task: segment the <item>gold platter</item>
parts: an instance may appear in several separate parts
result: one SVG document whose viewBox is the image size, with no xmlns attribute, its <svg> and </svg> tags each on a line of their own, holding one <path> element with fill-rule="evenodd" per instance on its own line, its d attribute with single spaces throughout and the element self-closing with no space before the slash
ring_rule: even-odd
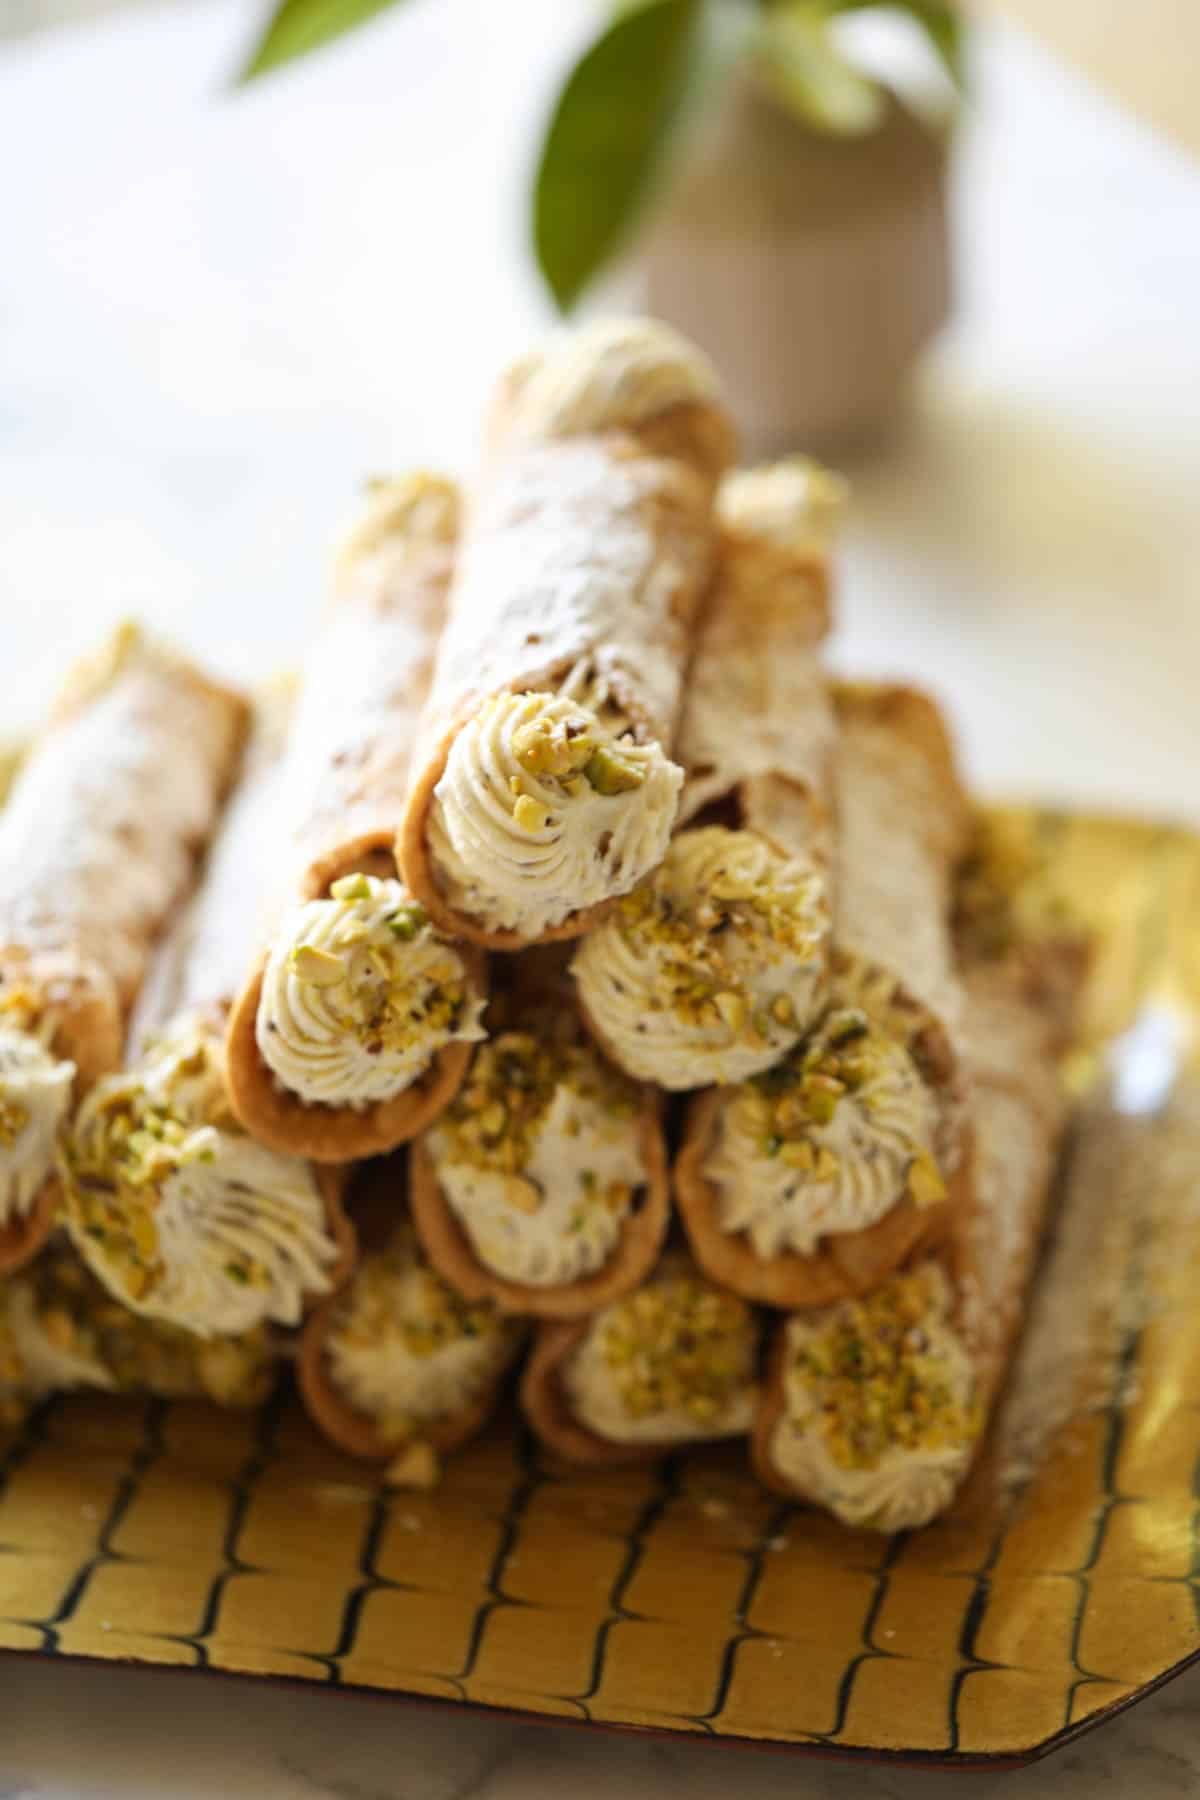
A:
<svg viewBox="0 0 1200 1800">
<path fill-rule="evenodd" d="M 1200 1009 L 1200 840 L 1177 829 L 1011 810 L 991 816 L 1038 855 L 1041 892 L 1093 926 L 1099 942 L 1075 1074 L 1086 1097 L 1022 1355 L 989 1456 L 952 1517 L 920 1534 L 879 1541 L 762 1494 L 736 1449 L 679 1455 L 659 1469 L 576 1474 L 552 1463 L 506 1418 L 456 1460 L 436 1494 L 391 1493 L 318 1440 L 286 1394 L 249 1418 L 192 1405 L 67 1398 L 48 1405 L 0 1449 L 0 1648 L 23 1652 L 211 1669 L 416 1695 L 543 1716 L 942 1762 L 1017 1762 L 1045 1752 L 1200 1656 L 1200 1087 L 1193 1099 L 1187 1070 Z"/>
</svg>

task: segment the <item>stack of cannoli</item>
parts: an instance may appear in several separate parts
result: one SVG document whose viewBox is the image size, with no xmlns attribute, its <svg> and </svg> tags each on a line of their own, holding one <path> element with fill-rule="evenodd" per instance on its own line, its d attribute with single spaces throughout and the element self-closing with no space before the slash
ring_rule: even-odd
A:
<svg viewBox="0 0 1200 1800">
<path fill-rule="evenodd" d="M 83 680 L 30 756 L 0 822 L 24 868 L 0 872 L 0 1246 L 13 1273 L 0 1291 L 0 1406 L 14 1412 L 65 1385 L 252 1399 L 286 1357 L 316 1428 L 399 1483 L 431 1484 L 445 1458 L 482 1429 L 509 1384 L 546 1451 L 583 1466 L 641 1461 L 704 1442 L 742 1440 L 766 1486 L 859 1526 L 907 1530 L 948 1507 L 977 1453 L 1019 1330 L 1066 1111 L 1061 1075 L 1084 959 L 1060 930 L 1031 932 L 1008 877 L 981 852 L 946 722 L 934 700 L 912 687 L 833 681 L 823 657 L 833 620 L 828 567 L 842 484 L 803 460 L 735 473 L 735 441 L 715 374 L 698 351 L 661 325 L 632 319 L 561 333 L 507 371 L 488 416 L 482 465 L 463 490 L 429 472 L 375 482 L 338 556 L 330 601 L 292 687 L 243 703 L 135 640 Z"/>
</svg>

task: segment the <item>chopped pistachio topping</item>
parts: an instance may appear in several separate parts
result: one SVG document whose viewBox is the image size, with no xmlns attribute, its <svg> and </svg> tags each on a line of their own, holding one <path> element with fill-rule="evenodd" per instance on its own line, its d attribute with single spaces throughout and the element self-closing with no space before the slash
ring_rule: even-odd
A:
<svg viewBox="0 0 1200 1800">
<path fill-rule="evenodd" d="M 839 1469 L 873 1470 L 890 1451 L 922 1452 L 954 1449 L 974 1441 L 981 1427 L 981 1410 L 962 1382 L 963 1358 L 946 1320 L 946 1283 L 934 1264 L 895 1276 L 869 1298 L 843 1303 L 792 1342 L 787 1385 Z"/>
<path fill-rule="evenodd" d="M 547 1287 L 571 1281 L 604 1265 L 620 1240 L 622 1225 L 646 1179 L 637 1120 L 641 1100 L 635 1084 L 607 1063 L 584 1033 L 571 1009 L 535 1006 L 522 1012 L 479 1051 L 464 1088 L 426 1140 L 442 1193 L 466 1231 L 481 1263 L 506 1279 Z"/>
<path fill-rule="evenodd" d="M 818 1031 L 775 1066 L 752 1078 L 748 1112 L 759 1124 L 759 1147 L 764 1156 L 779 1156 L 793 1168 L 802 1168 L 824 1180 L 838 1173 L 835 1154 L 819 1141 L 820 1128 L 834 1122 L 841 1103 L 856 1097 L 868 1115 L 884 1111 L 886 1101 L 879 1087 L 894 1057 L 894 1047 L 857 1006 L 845 1006 L 830 1013 Z M 909 1184 L 922 1205 L 945 1199 L 946 1188 L 931 1155 L 914 1143 L 910 1153 Z"/>
<path fill-rule="evenodd" d="M 429 1266 L 409 1225 L 400 1224 L 386 1248 L 366 1255 L 339 1304 L 327 1347 L 331 1376 L 349 1404 L 368 1414 L 385 1440 L 398 1446 L 419 1435 L 422 1426 L 455 1415 L 474 1402 L 487 1385 L 497 1380 L 515 1354 L 521 1339 L 521 1326 L 502 1317 L 490 1303 L 471 1303 L 462 1298 Z"/>
<path fill-rule="evenodd" d="M 520 931 L 532 940 L 570 914 L 632 888 L 662 857 L 674 817 L 682 775 L 657 743 L 639 743 L 602 682 L 583 664 L 554 692 L 503 693 L 489 698 L 454 737 L 429 818 L 430 847 L 440 886 L 455 905 L 490 928 Z"/>
<path fill-rule="evenodd" d="M 262 1403 L 273 1379 L 278 1354 L 272 1339 L 263 1328 L 230 1338 L 207 1341 L 178 1328 L 139 1317 L 114 1299 L 68 1249 L 53 1249 L 0 1289 L 0 1419 L 18 1419 L 28 1406 L 52 1392 L 82 1387 L 156 1394 L 165 1397 L 203 1396 L 228 1406 L 249 1407 Z"/>
<path fill-rule="evenodd" d="M 11 1148 L 30 1122 L 31 1115 L 28 1107 L 20 1102 L 6 1098 L 0 1093 L 0 1148 Z"/>
<path fill-rule="evenodd" d="M 589 712 L 569 706 L 557 709 L 533 712 L 512 734 L 512 751 L 517 763 L 526 774 L 537 777 L 555 777 L 568 784 L 571 777 L 586 771 L 586 766 L 596 752 L 596 720 Z"/>
<path fill-rule="evenodd" d="M 141 1065 L 103 1081 L 88 1095 L 62 1150 L 65 1220 L 75 1244 L 96 1274 L 126 1304 L 204 1335 L 240 1333 L 267 1318 L 290 1325 L 299 1321 L 305 1296 L 324 1292 L 337 1251 L 326 1225 L 321 1195 L 309 1165 L 257 1145 L 240 1130 L 228 1108 L 219 1040 L 198 1022 L 148 1050 Z"/>
<path fill-rule="evenodd" d="M 441 1048 L 453 1041 L 481 1038 L 481 1004 L 459 952 L 435 933 L 424 910 L 399 882 L 354 874 L 332 884 L 329 899 L 312 901 L 296 910 L 277 939 L 267 963 L 256 1024 L 257 1043 L 266 1062 L 284 1087 L 313 1103 L 359 1108 L 395 1097 L 420 1077 Z"/>
<path fill-rule="evenodd" d="M 573 964 L 585 1006 L 615 1056 L 631 1073 L 675 1089 L 742 1079 L 778 1059 L 796 1040 L 823 996 L 830 927 L 823 877 L 812 863 L 784 855 L 755 833 L 708 827 L 680 833 L 655 875 L 622 899 L 613 915 L 583 942 Z"/>
<path fill-rule="evenodd" d="M 702 1278 L 685 1257 L 671 1256 L 643 1288 L 605 1308 L 589 1325 L 588 1333 L 567 1368 L 567 1386 L 576 1415 L 590 1428 L 617 1441 L 680 1441 L 733 1434 L 747 1429 L 754 1399 L 757 1326 L 752 1308 L 742 1299 L 721 1291 Z"/>
<path fill-rule="evenodd" d="M 0 1226 L 28 1214 L 52 1169 L 57 1138 L 69 1110 L 75 1070 L 73 1063 L 57 1058 L 33 1029 L 8 1023 L 0 1012 Z M 7 1019 L 28 1016 L 24 1008 L 8 1012 Z"/>
<path fill-rule="evenodd" d="M 42 1020 L 44 1001 L 41 992 L 30 983 L 19 979 L 6 979 L 0 974 L 0 1027 L 25 1032 L 34 1032 Z"/>
<path fill-rule="evenodd" d="M 938 1120 L 937 1104 L 906 1049 L 856 1007 L 837 1006 L 829 1012 L 816 1032 L 778 1063 L 724 1097 L 705 1173 L 719 1191 L 721 1223 L 728 1232 L 746 1232 L 757 1254 L 767 1259 L 783 1251 L 812 1254 L 824 1236 L 868 1228 L 907 1195 L 921 1206 L 943 1199 L 947 1190 L 932 1149 Z"/>
<path fill-rule="evenodd" d="M 560 1089 L 568 1087 L 576 1097 L 595 1103 L 610 1119 L 632 1123 L 638 1111 L 638 1091 L 626 1077 L 606 1063 L 584 1037 L 568 1010 L 550 1007 L 537 1010 L 523 1023 L 527 1028 L 503 1030 L 479 1049 L 464 1085 L 439 1124 L 448 1160 L 512 1176 L 519 1175 L 531 1159 L 540 1129 Z"/>
</svg>

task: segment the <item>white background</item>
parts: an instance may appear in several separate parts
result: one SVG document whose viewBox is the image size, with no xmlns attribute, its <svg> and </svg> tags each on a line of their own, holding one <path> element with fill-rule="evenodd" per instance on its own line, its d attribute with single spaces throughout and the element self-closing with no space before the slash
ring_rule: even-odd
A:
<svg viewBox="0 0 1200 1800">
<path fill-rule="evenodd" d="M 63 656 L 124 610 L 148 612 L 226 668 L 245 675 L 295 655 L 320 590 L 327 543 L 363 473 L 428 460 L 468 466 L 482 391 L 498 360 L 544 318 L 541 291 L 524 255 L 522 195 L 533 118 L 586 6 L 573 0 L 419 0 L 307 66 L 239 96 L 226 88 L 257 13 L 243 3 L 143 10 L 64 35 L 19 40 L 0 52 L 0 147 L 5 175 L 0 245 L 0 721 L 33 715 Z M 959 169 L 961 300 L 957 324 L 928 366 L 910 428 L 856 478 L 844 558 L 841 662 L 931 680 L 951 701 L 973 772 L 987 787 L 1200 817 L 1194 696 L 1200 656 L 1200 171 L 1020 41 L 987 44 Z"/>
</svg>

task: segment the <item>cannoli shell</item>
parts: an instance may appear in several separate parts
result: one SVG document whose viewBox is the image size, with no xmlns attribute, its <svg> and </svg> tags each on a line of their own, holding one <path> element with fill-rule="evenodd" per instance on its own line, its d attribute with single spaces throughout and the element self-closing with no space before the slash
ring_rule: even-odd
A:
<svg viewBox="0 0 1200 1800">
<path fill-rule="evenodd" d="M 340 1296 L 336 1293 L 315 1309 L 301 1332 L 296 1368 L 298 1386 L 305 1409 L 320 1432 L 332 1443 L 350 1455 L 365 1461 L 390 1462 L 404 1446 L 383 1439 L 371 1417 L 348 1403 L 331 1378 L 326 1351 L 327 1339 L 337 1323 Z M 404 1180 L 398 1157 L 374 1165 L 362 1181 L 355 1216 L 363 1254 L 383 1247 L 397 1216 L 396 1186 Z M 422 1426 L 420 1438 L 439 1454 L 449 1454 L 478 1434 L 492 1413 L 507 1375 L 506 1369 L 455 1417 Z"/>
<path fill-rule="evenodd" d="M 331 882 L 355 871 L 394 877 L 393 843 L 401 813 L 417 717 L 426 694 L 452 563 L 458 501 L 450 484 L 428 475 L 382 485 L 360 530 L 344 554 L 332 604 L 309 661 L 280 776 L 279 808 L 291 823 L 292 844 L 282 853 L 289 872 L 281 897 L 305 900 L 325 895 Z M 452 1100 L 469 1066 L 472 1045 L 455 1042 L 441 1049 L 424 1075 L 403 1093 L 360 1109 L 309 1104 L 279 1084 L 257 1047 L 256 1022 L 270 946 L 260 941 L 248 975 L 239 981 L 231 1006 L 226 1044 L 227 1077 L 232 1107 L 246 1130 L 268 1147 L 334 1164 L 386 1153 L 428 1126 Z M 472 987 L 484 992 L 487 966 L 477 950 L 458 945 Z"/>
<path fill-rule="evenodd" d="M 973 1060 L 971 1178 L 960 1203 L 950 1209 L 948 1233 L 935 1252 L 943 1261 L 956 1301 L 955 1318 L 974 1366 L 977 1391 L 986 1415 L 990 1414 L 1010 1362 L 1047 1215 L 1056 1155 L 1067 1113 L 1057 1062 L 1063 1043 L 1064 1015 L 1046 999 L 1053 992 L 1060 1002 L 1066 989 L 1048 968 L 1041 979 L 1032 975 L 1029 963 L 1005 965 L 966 970 L 967 1044 L 981 1046 Z M 768 1354 L 767 1376 L 751 1442 L 752 1462 L 761 1480 L 776 1492 L 790 1492 L 772 1459 L 773 1436 L 785 1406 L 786 1320 L 780 1322 Z"/>
<path fill-rule="evenodd" d="M 809 1256 L 786 1250 L 769 1259 L 760 1257 L 744 1233 L 729 1233 L 720 1225 L 720 1194 L 703 1169 L 712 1148 L 726 1090 L 711 1089 L 698 1096 L 689 1109 L 685 1137 L 674 1167 L 674 1197 L 695 1258 L 710 1279 L 757 1303 L 786 1310 L 826 1306 L 870 1291 L 916 1254 L 945 1240 L 955 1208 L 963 1204 L 970 1191 L 969 1159 L 963 1157 L 948 1184 L 947 1199 L 921 1207 L 907 1195 L 877 1222 L 861 1231 L 832 1234 Z"/>
<path fill-rule="evenodd" d="M 717 570 L 702 617 L 676 748 L 686 776 L 679 817 L 684 822 L 723 802 L 736 826 L 757 830 L 793 854 L 807 854 L 827 863 L 832 853 L 834 713 L 819 654 L 831 622 L 829 559 L 821 530 L 805 505 L 810 484 L 802 470 L 783 465 L 733 475 L 722 484 L 717 503 L 721 523 Z M 794 492 L 784 521 L 769 503 L 783 480 Z"/>
<path fill-rule="evenodd" d="M 49 1043 L 56 1054 L 75 1063 L 77 1096 L 120 1063 L 127 1014 L 141 986 L 158 936 L 192 879 L 196 853 L 209 833 L 232 775 L 246 720 L 243 698 L 212 682 L 191 664 L 129 627 L 69 675 L 44 733 L 25 762 L 0 821 L 0 986 L 28 994 L 35 1018 L 50 1022 Z M 50 1176 L 29 1212 L 0 1232 L 0 1272 L 10 1272 L 30 1260 L 46 1239 L 57 1211 L 58 1177 Z"/>
<path fill-rule="evenodd" d="M 520 1405 L 531 1427 L 546 1446 L 571 1464 L 587 1467 L 633 1466 L 656 1461 L 678 1446 L 652 1443 L 620 1444 L 591 1431 L 576 1418 L 569 1405 L 561 1379 L 563 1368 L 588 1331 L 587 1319 L 543 1324 L 538 1332 L 523 1371 L 520 1386 Z"/>
<path fill-rule="evenodd" d="M 456 911 L 437 886 L 428 846 L 428 815 L 455 737 L 486 700 L 499 693 L 554 690 L 575 667 L 585 664 L 606 686 L 641 741 L 658 741 L 669 754 L 676 736 L 693 628 L 711 568 L 714 484 L 733 459 L 733 437 L 727 416 L 716 398 L 675 400 L 667 388 L 660 411 L 645 394 L 613 382 L 612 345 L 602 332 L 527 360 L 502 383 L 490 426 L 488 463 L 471 493 L 459 562 L 413 769 L 411 790 L 396 851 L 409 887 L 443 929 L 495 949 L 513 949 L 527 941 L 517 931 L 492 929 Z M 542 935 L 545 939 L 578 936 L 599 918 L 605 904 L 577 911 Z M 577 405 L 550 404 L 551 376 L 561 363 Z"/>
<path fill-rule="evenodd" d="M 489 1270 L 478 1258 L 468 1236 L 442 1192 L 430 1153 L 419 1138 L 410 1151 L 410 1210 L 425 1253 L 439 1273 L 470 1301 L 490 1299 L 504 1312 L 548 1319 L 576 1319 L 589 1315 L 639 1286 L 656 1264 L 670 1221 L 669 1183 L 660 1097 L 647 1087 L 644 1091 L 638 1130 L 647 1177 L 641 1205 L 627 1215 L 617 1247 L 603 1267 L 572 1282 L 552 1287 L 510 1281 Z"/>
</svg>

